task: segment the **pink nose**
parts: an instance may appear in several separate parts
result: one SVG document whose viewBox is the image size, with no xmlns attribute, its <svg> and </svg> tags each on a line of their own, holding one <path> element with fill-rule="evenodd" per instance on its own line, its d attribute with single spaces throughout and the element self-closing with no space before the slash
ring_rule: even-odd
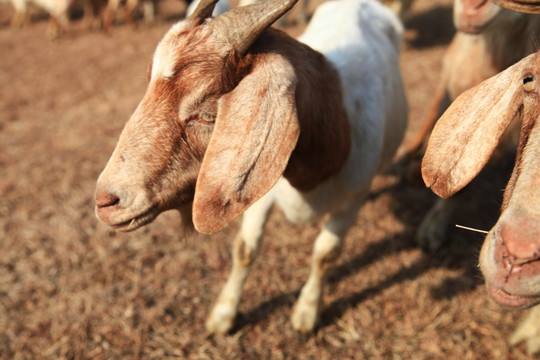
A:
<svg viewBox="0 0 540 360">
<path fill-rule="evenodd" d="M 96 207 L 99 209 L 116 206 L 120 202 L 120 198 L 116 195 L 105 191 L 98 191 L 95 195 Z"/>
<path fill-rule="evenodd" d="M 507 250 L 510 258 L 509 260 L 513 265 L 517 265 L 534 261 L 540 259 L 540 230 L 534 218 L 522 218 L 518 217 L 516 218 L 509 219 L 500 225 L 500 235 L 502 238 L 504 246 Z"/>
</svg>

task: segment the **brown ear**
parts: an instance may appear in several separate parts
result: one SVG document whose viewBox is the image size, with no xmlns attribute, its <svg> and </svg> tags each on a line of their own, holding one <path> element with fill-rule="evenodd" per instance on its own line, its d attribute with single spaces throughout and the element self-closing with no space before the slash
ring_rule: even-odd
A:
<svg viewBox="0 0 540 360">
<path fill-rule="evenodd" d="M 200 232 L 209 233 L 221 230 L 235 217 L 241 213 L 271 189 L 285 170 L 290 156 L 296 145 L 300 130 L 297 117 L 295 99 L 296 79 L 291 65 L 278 55 L 268 55 L 264 58 L 257 58 L 258 62 L 252 72 L 244 78 L 234 90 L 221 98 L 218 105 L 218 114 L 212 136 L 201 166 L 196 186 L 193 208 L 193 220 L 195 228 Z"/>
<path fill-rule="evenodd" d="M 449 197 L 464 187 L 478 174 L 488 161 L 496 147 L 504 131 L 520 110 L 522 106 L 524 68 L 526 68 L 534 55 L 531 55 L 518 63 L 460 95 L 451 105 L 438 121 L 429 140 L 427 149 L 422 162 L 422 175 L 427 186 L 431 188 L 436 194 L 444 198 Z"/>
<path fill-rule="evenodd" d="M 530 13 L 536 13 L 534 14 L 540 13 L 540 1 L 538 0 L 491 0 L 495 3 L 500 6 L 514 11 Z"/>
</svg>

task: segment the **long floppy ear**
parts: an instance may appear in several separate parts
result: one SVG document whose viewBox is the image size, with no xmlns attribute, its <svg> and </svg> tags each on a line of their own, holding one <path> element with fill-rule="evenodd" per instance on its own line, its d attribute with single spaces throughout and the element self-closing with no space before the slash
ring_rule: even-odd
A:
<svg viewBox="0 0 540 360">
<path fill-rule="evenodd" d="M 444 198 L 449 197 L 464 187 L 478 174 L 488 161 L 505 130 L 520 110 L 522 106 L 524 69 L 530 64 L 533 54 L 522 60 L 518 63 L 460 95 L 451 105 L 438 121 L 429 140 L 425 155 L 422 162 L 422 175 L 425 183 L 438 195 Z"/>
<path fill-rule="evenodd" d="M 540 1 L 538 0 L 491 0 L 495 3 L 500 6 L 514 11 L 530 13 L 534 13 L 536 14 L 540 13 Z"/>
<path fill-rule="evenodd" d="M 296 145 L 300 131 L 297 115 L 295 99 L 296 79 L 292 66 L 279 55 L 266 55 L 257 59 L 257 64 L 250 74 L 245 77 L 233 91 L 225 95 L 219 100 L 217 117 L 213 133 L 203 160 L 197 181 L 193 206 L 193 220 L 195 228 L 200 232 L 209 233 L 219 231 L 273 187 L 286 168 L 289 158 Z"/>
</svg>

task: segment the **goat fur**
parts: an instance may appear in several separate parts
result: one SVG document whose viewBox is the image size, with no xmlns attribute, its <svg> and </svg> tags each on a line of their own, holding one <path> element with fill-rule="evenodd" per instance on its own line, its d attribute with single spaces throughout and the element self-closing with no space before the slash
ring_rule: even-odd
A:
<svg viewBox="0 0 540 360">
<path fill-rule="evenodd" d="M 511 308 L 526 308 L 540 303 L 540 237 L 538 199 L 540 156 L 537 150 L 540 146 L 540 130 L 536 125 L 540 116 L 539 107 L 540 52 L 529 56 L 502 72 L 460 95 L 437 122 L 430 138 L 422 164 L 422 174 L 427 186 L 440 196 L 445 197 L 451 196 L 469 183 L 485 165 L 495 150 L 506 128 L 518 116 L 522 121 L 520 138 L 514 169 L 505 191 L 500 218 L 485 238 L 480 255 L 480 268 L 484 276 L 490 295 L 501 305 Z M 527 321 L 516 332 L 513 342 L 524 339 L 523 331 L 529 333 L 528 348 L 537 349 L 540 342 L 538 329 L 531 331 Z M 530 313 L 533 318 L 538 316 Z"/>
<path fill-rule="evenodd" d="M 215 232 L 226 226 L 240 213 L 245 213 L 234 247 L 232 272 L 207 321 L 207 330 L 212 333 L 228 332 L 232 327 L 249 267 L 258 252 L 265 222 L 271 205 L 277 203 L 291 221 L 302 222 L 329 215 L 315 243 L 311 274 L 299 297 L 292 316 L 293 327 L 300 332 L 311 332 L 316 325 L 320 310 L 322 289 L 328 271 L 337 258 L 345 235 L 369 190 L 372 178 L 389 164 L 402 139 L 406 124 L 408 108 L 399 68 L 399 50 L 402 27 L 396 15 L 375 0 L 341 0 L 321 4 L 299 42 L 274 29 L 267 29 L 244 54 L 239 54 L 218 38 L 209 25 L 214 21 L 189 18 L 174 25 L 157 47 L 150 70 L 150 82 L 146 94 L 124 129 L 114 152 L 99 179 L 96 190 L 96 213 L 101 220 L 119 230 L 133 230 L 150 222 L 162 211 L 174 208 L 186 214 L 192 206 L 194 228 L 204 232 Z"/>
<path fill-rule="evenodd" d="M 540 31 L 540 16 L 536 15 L 519 13 L 501 8 L 488 2 L 483 4 L 474 16 L 465 16 L 471 13 L 471 9 L 464 9 L 463 0 L 454 0 L 454 23 L 458 31 L 455 35 L 444 58 L 441 78 L 423 124 L 409 145 L 406 153 L 409 158 L 415 158 L 422 154 L 429 135 L 437 119 L 460 94 L 514 64 L 535 50 L 533 40 Z M 441 247 L 447 239 L 446 233 L 449 227 L 453 211 L 459 204 L 459 198 L 439 199 L 424 218 L 417 232 L 417 240 L 426 250 L 435 251 Z M 501 155 L 517 145 L 519 134 L 519 121 L 515 120 L 511 125 L 505 128 L 505 134 L 498 143 L 497 151 L 492 157 L 492 161 L 497 161 Z M 414 161 L 409 174 L 414 179 L 419 177 L 419 166 Z"/>
</svg>

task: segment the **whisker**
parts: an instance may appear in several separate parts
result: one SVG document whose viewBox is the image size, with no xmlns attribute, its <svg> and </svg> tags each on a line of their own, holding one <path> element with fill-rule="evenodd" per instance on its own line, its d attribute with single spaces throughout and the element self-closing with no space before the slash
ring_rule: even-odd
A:
<svg viewBox="0 0 540 360">
<path fill-rule="evenodd" d="M 467 230 L 481 233 L 486 234 L 490 233 L 488 232 L 490 231 L 486 231 L 473 228 L 460 225 L 456 224 L 455 226 L 458 228 L 464 229 Z"/>
</svg>

